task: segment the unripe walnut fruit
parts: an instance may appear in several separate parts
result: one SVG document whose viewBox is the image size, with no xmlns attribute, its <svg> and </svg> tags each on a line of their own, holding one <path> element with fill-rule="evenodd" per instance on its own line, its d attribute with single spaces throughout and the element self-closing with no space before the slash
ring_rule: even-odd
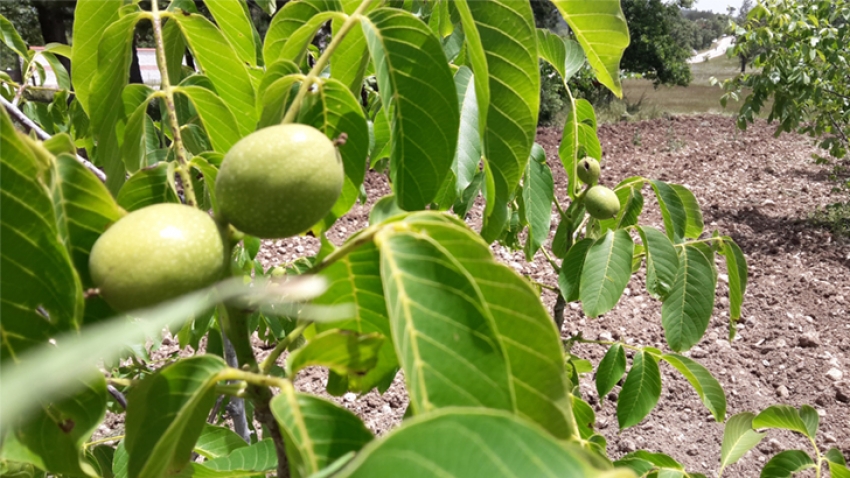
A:
<svg viewBox="0 0 850 478">
<path fill-rule="evenodd" d="M 226 265 L 223 240 L 218 227 L 208 213 L 181 204 L 157 204 L 133 212 L 118 221 L 99 237 L 92 248 L 89 260 L 90 273 L 104 300 L 117 311 L 127 311 L 156 304 L 213 284 L 224 276 Z"/>
<path fill-rule="evenodd" d="M 591 157 L 587 157 L 581 160 L 580 160 L 577 166 L 577 173 L 578 177 L 584 184 L 595 185 L 598 181 L 600 174 L 600 166 L 599 161 Z"/>
<path fill-rule="evenodd" d="M 620 207 L 619 199 L 614 191 L 606 187 L 597 185 L 590 188 L 585 195 L 585 206 L 588 212 L 593 218 L 601 220 L 608 219 L 615 217 L 619 211 Z"/>
<path fill-rule="evenodd" d="M 320 131 L 310 126 L 297 124 L 286 124 L 264 128 L 245 137 L 236 143 L 225 156 L 216 180 L 215 191 L 222 216 L 241 232 L 262 238 L 285 238 L 304 232 L 321 220 L 330 210 L 340 195 L 344 178 L 344 171 L 333 143 Z"/>
</svg>

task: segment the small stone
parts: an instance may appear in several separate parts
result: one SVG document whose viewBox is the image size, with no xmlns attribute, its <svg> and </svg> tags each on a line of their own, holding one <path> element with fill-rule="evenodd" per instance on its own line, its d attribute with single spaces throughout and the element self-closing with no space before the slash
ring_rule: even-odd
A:
<svg viewBox="0 0 850 478">
<path fill-rule="evenodd" d="M 800 336 L 798 340 L 798 345 L 805 348 L 808 347 L 816 347 L 820 345 L 820 340 L 818 334 L 815 332 L 808 332 Z"/>
<path fill-rule="evenodd" d="M 618 446 L 619 450 L 623 452 L 628 453 L 634 452 L 637 448 L 634 442 L 629 439 L 625 439 L 620 442 Z"/>
<path fill-rule="evenodd" d="M 344 401 L 348 402 L 352 402 L 356 399 L 356 395 L 354 393 L 348 392 L 343 397 Z"/>
<path fill-rule="evenodd" d="M 607 341 L 609 342 L 613 340 L 613 337 L 611 333 L 612 332 L 604 331 L 599 334 L 598 339 L 598 340 L 603 341 Z"/>
<path fill-rule="evenodd" d="M 850 383 L 846 382 L 836 382 L 835 385 L 836 394 L 835 395 L 836 400 L 843 403 L 850 403 Z"/>
<path fill-rule="evenodd" d="M 783 348 L 787 346 L 787 343 L 785 339 L 784 338 L 780 338 L 776 340 L 774 344 L 777 348 Z"/>
<path fill-rule="evenodd" d="M 300 245 L 295 247 L 296 252 L 299 253 L 299 254 L 304 252 L 305 250 L 306 249 L 302 246 Z"/>
<path fill-rule="evenodd" d="M 767 443 L 770 449 L 774 451 L 779 451 L 783 449 L 783 447 L 781 443 L 776 439 L 775 438 L 771 438 Z"/>
<path fill-rule="evenodd" d="M 825 433 L 823 436 L 825 442 L 828 443 L 836 443 L 837 441 L 836 437 L 833 435 L 829 433 Z"/>
<path fill-rule="evenodd" d="M 729 278 L 727 274 L 718 274 L 718 278 L 723 282 L 727 283 L 729 282 Z"/>
<path fill-rule="evenodd" d="M 827 373 L 826 371 L 826 376 L 831 380 L 835 382 L 836 382 L 840 381 L 843 377 L 843 373 L 840 369 L 836 368 L 831 368 Z"/>
<path fill-rule="evenodd" d="M 783 385 L 782 385 L 777 388 L 776 392 L 779 397 L 784 399 L 789 397 L 790 393 L 787 387 Z"/>
</svg>

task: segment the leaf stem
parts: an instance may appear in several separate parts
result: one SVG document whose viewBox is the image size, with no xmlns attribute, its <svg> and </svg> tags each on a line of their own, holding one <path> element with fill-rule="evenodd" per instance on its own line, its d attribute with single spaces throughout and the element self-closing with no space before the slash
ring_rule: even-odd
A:
<svg viewBox="0 0 850 478">
<path fill-rule="evenodd" d="M 327 256 L 320 262 L 314 266 L 309 272 L 314 274 L 319 272 L 352 252 L 361 246 L 373 240 L 375 235 L 386 226 L 380 224 L 376 224 L 365 229 L 357 236 L 334 251 Z"/>
<path fill-rule="evenodd" d="M 290 384 L 288 379 L 237 369 L 232 367 L 228 367 L 221 372 L 216 377 L 217 381 L 243 381 L 255 386 L 267 387 L 282 388 Z"/>
<path fill-rule="evenodd" d="M 280 124 L 285 124 L 293 122 L 297 113 L 299 112 L 301 105 L 312 85 L 317 79 L 335 51 L 350 30 L 360 21 L 362 14 L 366 11 L 373 0 L 363 0 L 354 12 L 345 21 L 314 65 L 302 83 L 297 94 Z"/>
<path fill-rule="evenodd" d="M 268 374 L 279 357 L 292 343 L 300 337 L 303 333 L 312 323 L 308 321 L 301 321 L 295 328 L 280 341 L 278 343 L 267 358 L 262 361 L 259 366 L 260 372 L 264 374 Z"/>
<path fill-rule="evenodd" d="M 539 248 L 543 254 L 550 264 L 554 270 L 558 275 L 560 272 L 561 268 L 554 259 L 544 247 Z M 552 288 L 553 290 L 557 290 L 558 289 Z"/>
<path fill-rule="evenodd" d="M 113 436 L 107 437 L 101 439 L 95 440 L 91 442 L 86 443 L 82 446 L 86 449 L 90 448 L 94 446 L 106 443 L 119 441 L 125 438 L 125 435 L 117 435 Z"/>
<path fill-rule="evenodd" d="M 186 204 L 193 207 L 197 206 L 197 202 L 182 139 L 182 134 L 176 112 L 174 97 L 174 90 L 171 85 L 168 75 L 161 21 L 162 16 L 159 11 L 157 1 L 152 1 L 151 18 L 156 48 L 157 61 L 161 77 L 160 88 L 165 94 L 165 102 L 169 122 L 173 136 L 173 148 L 178 165 L 177 170 L 181 180 Z"/>
<path fill-rule="evenodd" d="M 582 343 L 594 344 L 605 345 L 609 345 L 609 346 L 618 344 L 625 348 L 640 352 L 643 351 L 643 347 L 636 346 L 630 345 L 620 341 L 606 341 L 585 339 L 581 337 L 576 337 L 570 340 Z"/>
<path fill-rule="evenodd" d="M 687 246 L 692 244 L 703 243 L 710 243 L 718 241 L 721 242 L 723 241 L 722 237 L 713 237 L 700 240 L 693 240 L 689 241 L 679 244 L 674 244 L 674 247 L 679 247 L 683 248 Z"/>
</svg>

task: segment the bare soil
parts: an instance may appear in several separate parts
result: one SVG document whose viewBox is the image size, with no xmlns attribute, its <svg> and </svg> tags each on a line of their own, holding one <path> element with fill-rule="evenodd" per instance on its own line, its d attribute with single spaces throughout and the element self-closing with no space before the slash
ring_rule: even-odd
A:
<svg viewBox="0 0 850 478">
<path fill-rule="evenodd" d="M 736 129 L 733 118 L 716 115 L 702 115 L 603 125 L 598 129 L 604 152 L 602 183 L 612 187 L 625 178 L 636 175 L 685 185 L 693 191 L 703 208 L 707 237 L 715 230 L 732 237 L 743 249 L 750 267 L 749 284 L 735 341 L 728 342 L 729 303 L 724 264 L 718 263 L 720 274 L 714 314 L 704 339 L 687 354 L 707 367 L 721 383 L 727 394 L 729 415 L 745 411 L 757 412 L 775 403 L 815 406 L 822 419 L 817 442 L 822 451 L 835 446 L 850 458 L 850 321 L 847 317 L 850 297 L 850 247 L 846 241 L 806 220 L 819 208 L 848 198 L 829 177 L 829 167 L 815 164 L 811 155 L 819 152 L 808 138 L 789 134 L 774 139 L 772 127 L 760 121 L 744 133 Z M 591 375 L 583 378 L 581 393 L 596 409 L 598 430 L 607 437 L 610 456 L 616 458 L 636 449 L 666 452 L 687 466 L 688 470 L 716 477 L 719 462 L 723 424 L 715 422 L 686 380 L 669 367 L 662 366 L 663 390 L 658 406 L 641 424 L 620 432 L 617 427 L 614 401 L 597 398 Z M 562 336 L 576 335 L 667 349 L 660 320 L 660 304 L 646 294 L 643 273 L 635 274 L 618 307 L 598 319 L 584 318 L 578 303 L 568 306 Z M 359 415 L 372 430 L 381 435 L 400 422 L 408 403 L 401 372 L 387 393 L 333 398 Z M 766 439 L 723 476 L 757 477 L 764 463 L 782 449 L 812 449 L 806 440 L 789 432 L 771 431 Z M 329 238 L 337 244 L 367 224 L 370 205 L 390 191 L 385 176 L 371 172 L 366 179 L 367 205 L 358 205 L 329 232 Z M 318 251 L 318 241 L 308 236 L 281 241 L 265 241 L 259 256 L 267 267 L 279 265 Z M 525 262 L 521 253 L 493 245 L 495 256 L 535 281 L 556 286 L 557 275 L 540 253 L 532 263 Z M 557 154 L 561 131 L 540 128 L 537 139 L 545 148 L 556 179 L 556 196 L 566 203 L 566 181 Z M 326 373 L 316 368 L 301 373 L 295 383 L 300 390 L 325 396 Z M 663 227 L 654 197 L 647 187 L 641 223 Z M 596 345 L 578 345 L 572 350 L 597 365 L 606 349 Z M 471 211 L 467 221 L 476 229 L 481 225 L 481 208 Z M 547 291 L 541 298 L 550 310 L 556 297 Z"/>
</svg>

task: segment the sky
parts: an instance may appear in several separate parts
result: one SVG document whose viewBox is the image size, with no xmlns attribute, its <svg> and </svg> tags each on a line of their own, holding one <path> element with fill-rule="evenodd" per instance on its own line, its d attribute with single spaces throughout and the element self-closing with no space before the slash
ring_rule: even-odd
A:
<svg viewBox="0 0 850 478">
<path fill-rule="evenodd" d="M 736 9 L 741 6 L 742 0 L 695 0 L 693 8 L 699 10 L 709 10 L 718 13 L 727 13 L 727 6 L 732 6 Z"/>
</svg>

